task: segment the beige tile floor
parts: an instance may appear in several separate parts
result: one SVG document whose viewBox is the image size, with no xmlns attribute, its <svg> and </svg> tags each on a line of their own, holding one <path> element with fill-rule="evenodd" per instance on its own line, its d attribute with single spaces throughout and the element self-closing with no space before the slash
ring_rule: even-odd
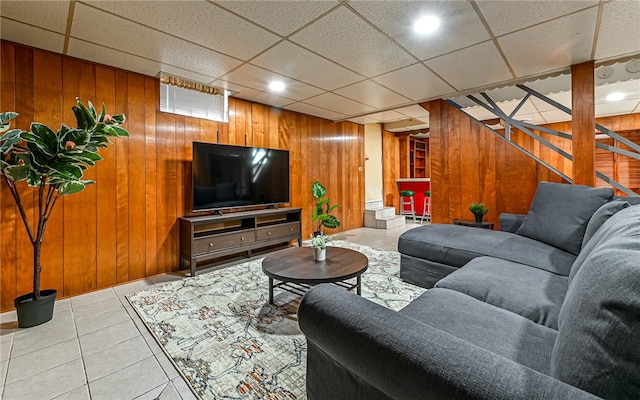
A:
<svg viewBox="0 0 640 400">
<path fill-rule="evenodd" d="M 40 326 L 27 329 L 18 329 L 15 311 L 0 314 L 0 399 L 9 400 L 26 399 L 30 400 L 51 399 L 94 399 L 99 400 L 160 399 L 164 400 L 195 399 L 187 384 L 155 341 L 126 299 L 125 295 L 174 280 L 185 279 L 186 275 L 181 272 L 156 276 L 150 278 L 57 301 L 55 305 L 54 318 L 49 322 Z M 360 228 L 336 234 L 334 238 L 388 250 L 396 250 L 398 236 L 404 231 L 417 225 L 407 223 L 404 227 L 388 230 Z"/>
</svg>

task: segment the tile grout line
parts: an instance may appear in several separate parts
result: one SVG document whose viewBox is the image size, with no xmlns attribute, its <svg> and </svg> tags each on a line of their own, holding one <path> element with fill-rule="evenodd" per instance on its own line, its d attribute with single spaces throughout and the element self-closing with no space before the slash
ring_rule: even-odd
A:
<svg viewBox="0 0 640 400">
<path fill-rule="evenodd" d="M 77 327 L 73 304 L 70 300 L 69 306 L 71 311 L 74 328 L 78 345 L 80 352 L 80 358 L 82 365 L 82 369 L 84 373 L 84 379 L 88 394 L 90 399 L 92 398 L 91 393 L 91 389 L 89 385 L 88 376 L 85 363 L 83 350 L 80 341 L 80 336 Z M 69 393 L 68 391 L 64 394 Z M 78 389 L 74 388 L 73 390 Z"/>
</svg>

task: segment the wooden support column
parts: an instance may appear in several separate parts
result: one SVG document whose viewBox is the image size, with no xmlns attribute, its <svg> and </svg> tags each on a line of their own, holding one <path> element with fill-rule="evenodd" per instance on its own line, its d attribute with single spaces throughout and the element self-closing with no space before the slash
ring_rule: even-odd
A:
<svg viewBox="0 0 640 400">
<path fill-rule="evenodd" d="M 594 60 L 571 66 L 572 92 L 572 115 L 573 175 L 574 183 L 595 186 L 596 181 L 595 152 L 595 103 L 594 94 L 595 90 L 594 79 Z"/>
</svg>

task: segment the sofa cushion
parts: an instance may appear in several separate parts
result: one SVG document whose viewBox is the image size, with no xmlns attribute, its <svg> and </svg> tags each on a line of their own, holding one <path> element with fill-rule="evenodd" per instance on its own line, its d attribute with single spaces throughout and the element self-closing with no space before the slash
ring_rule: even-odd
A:
<svg viewBox="0 0 640 400">
<path fill-rule="evenodd" d="M 601 242 L 608 240 L 612 235 L 616 235 L 619 224 L 624 224 L 631 221 L 625 221 L 627 214 L 619 212 L 610 217 L 594 234 L 590 240 L 585 245 L 581 252 L 576 258 L 571 268 L 569 276 L 569 284 L 571 282 L 593 250 L 601 244 Z M 631 206 L 630 208 L 640 209 L 639 206 Z"/>
<path fill-rule="evenodd" d="M 594 246 L 571 281 L 559 317 L 559 332 L 551 360 L 551 375 L 564 382 L 605 398 L 618 399 L 640 398 L 640 206 L 633 206 L 620 211 L 608 220 L 586 246 Z"/>
<path fill-rule="evenodd" d="M 557 329 L 558 315 L 565 297 L 568 285 L 568 277 L 555 274 L 544 270 L 513 262 L 490 257 L 480 257 L 471 261 L 463 267 L 436 283 L 436 287 L 454 290 L 468 295 L 487 303 L 515 313 L 547 327 Z"/>
<path fill-rule="evenodd" d="M 613 197 L 613 190 L 609 188 L 597 188 L 581 185 L 572 185 L 544 182 L 540 182 L 531 206 L 524 221 L 518 230 L 517 234 L 543 242 L 576 255 L 581 251 L 583 237 L 589 220 L 596 210 Z"/>
<path fill-rule="evenodd" d="M 399 312 L 404 315 L 429 325 L 497 354 L 540 372 L 548 374 L 551 353 L 557 332 L 549 328 L 537 324 L 527 319 L 502 309 L 490 305 L 458 292 L 446 289 L 435 288 L 429 290 L 417 298 Z"/>
<path fill-rule="evenodd" d="M 398 239 L 398 251 L 403 254 L 459 268 L 475 258 L 482 256 L 490 256 L 537 267 L 561 275 L 568 275 L 571 267 L 576 257 L 572 254 L 536 240 L 506 232 L 488 230 L 448 224 L 432 224 L 411 229 L 403 233 Z"/>
<path fill-rule="evenodd" d="M 593 214 L 588 223 L 585 232 L 582 243 L 582 250 L 586 244 L 600 227 L 612 216 L 621 210 L 630 206 L 627 200 L 620 199 L 615 199 L 604 204 Z"/>
</svg>

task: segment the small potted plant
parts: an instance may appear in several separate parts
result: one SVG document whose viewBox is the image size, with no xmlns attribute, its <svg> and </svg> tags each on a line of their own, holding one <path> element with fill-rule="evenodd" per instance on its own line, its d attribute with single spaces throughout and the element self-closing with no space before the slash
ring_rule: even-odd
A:
<svg viewBox="0 0 640 400">
<path fill-rule="evenodd" d="M 47 224 L 55 205 L 60 197 L 83 191 L 87 185 L 95 182 L 83 178 L 83 171 L 103 158 L 98 153 L 99 149 L 111 143 L 109 138 L 130 135 L 125 129 L 119 127 L 125 120 L 124 114 L 108 115 L 104 107 L 99 115 L 90 102 L 86 106 L 77 98 L 77 105 L 72 107 L 77 121 L 77 128 L 71 128 L 63 124 L 56 133 L 45 125 L 35 122 L 30 125 L 30 131 L 15 129 L 9 130 L 11 120 L 19 115 L 14 112 L 0 112 L 0 133 L 4 132 L 0 138 L 0 176 L 7 186 L 15 202 L 33 248 L 33 292 L 17 297 L 14 301 L 17 313 L 19 327 L 24 328 L 35 326 L 49 321 L 52 317 L 57 290 L 52 289 L 40 290 L 41 268 L 40 260 L 43 240 Z M 21 197 L 21 193 L 28 193 L 18 189 L 21 181 L 37 189 L 35 209 L 27 208 Z M 35 217 L 32 225 L 29 217 Z"/>
<path fill-rule="evenodd" d="M 476 224 L 477 223 L 482 223 L 483 217 L 489 210 L 487 209 L 483 203 L 473 203 L 468 207 L 471 212 L 475 217 Z"/>
<path fill-rule="evenodd" d="M 326 257 L 326 248 L 328 243 L 332 240 L 332 236 L 326 235 L 320 234 L 322 235 L 312 235 L 311 240 L 311 245 L 314 250 L 314 261 L 325 261 Z"/>
<path fill-rule="evenodd" d="M 326 188 L 316 180 L 312 185 L 311 189 L 313 196 L 316 200 L 312 215 L 312 222 L 317 222 L 317 229 L 313 234 L 317 236 L 323 234 L 322 230 L 322 226 L 332 229 L 336 228 L 340 226 L 340 221 L 335 216 L 330 214 L 339 205 L 330 205 L 330 198 L 323 198 L 326 194 Z"/>
</svg>

